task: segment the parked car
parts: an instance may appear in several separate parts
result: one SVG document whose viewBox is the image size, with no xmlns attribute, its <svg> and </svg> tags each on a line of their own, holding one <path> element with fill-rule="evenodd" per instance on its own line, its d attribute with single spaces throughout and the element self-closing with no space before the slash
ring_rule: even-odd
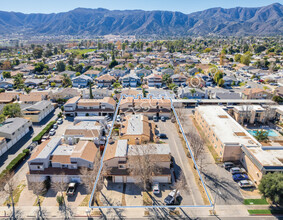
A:
<svg viewBox="0 0 283 220">
<path fill-rule="evenodd" d="M 57 129 L 58 128 L 58 124 L 56 123 L 53 125 L 53 129 Z"/>
<path fill-rule="evenodd" d="M 161 139 L 166 139 L 167 138 L 166 134 L 162 133 L 159 133 L 157 136 Z"/>
<path fill-rule="evenodd" d="M 63 123 L 63 119 L 61 118 L 60 117 L 57 121 L 57 124 L 62 124 Z"/>
<path fill-rule="evenodd" d="M 38 144 L 34 142 L 30 144 L 27 148 L 28 150 L 32 151 L 37 145 Z"/>
<path fill-rule="evenodd" d="M 161 121 L 165 122 L 166 120 L 166 119 L 163 115 L 161 118 Z"/>
<path fill-rule="evenodd" d="M 154 182 L 152 186 L 153 193 L 156 195 L 160 194 L 160 187 L 158 182 Z"/>
<path fill-rule="evenodd" d="M 245 169 L 237 167 L 234 167 L 230 169 L 230 172 L 233 174 L 231 175 L 235 174 L 239 174 L 246 173 Z"/>
<path fill-rule="evenodd" d="M 56 131 L 55 129 L 51 129 L 49 132 L 50 137 L 51 136 L 55 135 Z"/>
<path fill-rule="evenodd" d="M 238 182 L 238 183 L 241 188 L 246 188 L 255 186 L 254 185 L 254 183 L 250 180 L 242 180 Z"/>
<path fill-rule="evenodd" d="M 157 116 L 153 116 L 153 120 L 154 122 L 158 122 L 158 117 Z"/>
<path fill-rule="evenodd" d="M 120 122 L 121 120 L 121 116 L 119 114 L 117 117 L 117 122 Z"/>
<path fill-rule="evenodd" d="M 174 190 L 170 192 L 168 196 L 164 199 L 164 203 L 167 205 L 179 205 L 180 203 L 180 199 L 181 199 L 179 191 L 176 192 L 176 190 Z M 176 199 L 176 204 L 175 201 L 175 197 Z"/>
<path fill-rule="evenodd" d="M 66 194 L 68 195 L 66 196 L 73 196 L 75 194 L 76 186 L 77 188 L 77 183 L 73 182 L 72 182 L 70 183 L 69 183 Z"/>
<path fill-rule="evenodd" d="M 244 180 L 249 180 L 249 177 L 245 174 L 234 174 L 233 176 L 233 180 L 237 182 Z"/>
<path fill-rule="evenodd" d="M 234 168 L 234 164 L 231 162 L 224 162 L 223 166 L 226 170 L 230 170 L 233 166 Z"/>
<path fill-rule="evenodd" d="M 250 85 L 246 85 L 246 88 L 251 88 L 251 86 Z"/>
</svg>

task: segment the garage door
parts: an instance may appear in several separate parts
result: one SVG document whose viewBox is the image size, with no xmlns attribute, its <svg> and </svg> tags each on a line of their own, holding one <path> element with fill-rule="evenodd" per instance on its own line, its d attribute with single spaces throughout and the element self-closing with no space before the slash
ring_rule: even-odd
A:
<svg viewBox="0 0 283 220">
<path fill-rule="evenodd" d="M 114 178 L 114 182 L 117 183 L 122 183 L 123 181 L 123 177 L 121 176 L 115 176 Z"/>
<path fill-rule="evenodd" d="M 71 183 L 72 182 L 80 183 L 81 181 L 80 177 L 72 177 L 71 179 Z"/>
<path fill-rule="evenodd" d="M 134 177 L 127 177 L 127 183 L 134 183 L 135 181 Z"/>
<path fill-rule="evenodd" d="M 153 177 L 153 181 L 156 181 L 162 183 L 166 183 L 170 182 L 169 179 L 169 177 L 167 176 L 156 176 L 158 177 Z"/>
<path fill-rule="evenodd" d="M 77 116 L 85 116 L 85 113 L 77 113 Z"/>
</svg>

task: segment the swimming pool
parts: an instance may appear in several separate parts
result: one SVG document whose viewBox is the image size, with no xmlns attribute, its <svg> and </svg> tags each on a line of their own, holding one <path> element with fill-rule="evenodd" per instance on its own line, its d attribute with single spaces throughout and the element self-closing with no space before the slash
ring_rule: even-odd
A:
<svg viewBox="0 0 283 220">
<path fill-rule="evenodd" d="M 279 136 L 278 135 L 274 130 L 270 129 L 264 129 L 264 131 L 268 131 L 268 136 L 273 137 Z M 256 135 L 257 130 L 248 130 L 249 133 L 254 136 Z"/>
</svg>

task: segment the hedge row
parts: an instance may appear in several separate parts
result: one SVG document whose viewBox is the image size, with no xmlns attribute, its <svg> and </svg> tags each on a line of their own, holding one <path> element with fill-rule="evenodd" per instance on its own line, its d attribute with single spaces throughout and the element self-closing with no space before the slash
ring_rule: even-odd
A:
<svg viewBox="0 0 283 220">
<path fill-rule="evenodd" d="M 36 137 L 34 137 L 32 141 L 35 142 L 40 142 L 45 133 L 49 132 L 54 124 L 57 122 L 55 121 L 51 121 Z"/>
<path fill-rule="evenodd" d="M 30 151 L 28 149 L 24 149 L 22 153 L 21 153 L 8 164 L 6 168 L 0 175 L 1 178 L 7 174 L 8 173 L 14 171 L 19 164 L 29 155 Z"/>
</svg>

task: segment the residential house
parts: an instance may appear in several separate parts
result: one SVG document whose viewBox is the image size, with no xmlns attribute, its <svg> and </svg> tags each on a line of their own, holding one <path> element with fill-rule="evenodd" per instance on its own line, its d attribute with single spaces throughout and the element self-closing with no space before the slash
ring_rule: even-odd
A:
<svg viewBox="0 0 283 220">
<path fill-rule="evenodd" d="M 18 94 L 16 93 L 10 93 L 6 92 L 4 93 L 0 93 L 0 104 L 6 104 L 14 102 L 17 98 Z"/>
<path fill-rule="evenodd" d="M 75 115 L 78 116 L 104 116 L 108 115 L 109 116 L 113 116 L 116 108 L 116 101 L 111 97 L 106 97 L 102 99 L 79 99 L 77 103 L 77 107 L 75 111 Z"/>
<path fill-rule="evenodd" d="M 143 69 L 137 69 L 136 71 L 135 69 L 135 73 L 138 77 L 142 78 L 140 77 L 145 77 L 149 76 L 152 72 L 151 70 Z"/>
<path fill-rule="evenodd" d="M 120 139 L 123 139 L 128 140 L 129 145 L 130 144 L 141 144 L 158 141 L 158 139 L 155 134 L 156 132 L 156 127 L 155 123 L 151 122 L 149 122 L 148 117 L 142 114 L 137 114 L 133 115 L 129 115 L 125 116 L 124 121 L 123 119 L 122 125 L 120 129 Z"/>
<path fill-rule="evenodd" d="M 39 122 L 41 121 L 47 116 L 54 110 L 54 106 L 52 105 L 51 101 L 43 100 L 45 101 L 42 101 L 38 102 L 33 105 L 23 109 L 22 112 L 23 116 L 30 119 L 33 122 Z"/>
<path fill-rule="evenodd" d="M 60 72 L 59 75 L 63 76 L 63 75 L 67 74 L 66 75 L 72 79 L 73 78 L 76 76 L 76 72 L 75 71 L 71 71 L 65 70 L 67 71 Z"/>
<path fill-rule="evenodd" d="M 72 98 L 67 101 L 64 105 L 64 115 L 67 116 L 73 116 L 74 118 L 75 114 L 75 111 L 77 107 L 77 104 L 81 97 L 80 96 L 76 96 Z"/>
<path fill-rule="evenodd" d="M 161 70 L 162 74 L 163 75 L 167 74 L 171 76 L 174 74 L 174 70 L 170 68 L 165 68 L 167 69 L 163 69 Z"/>
<path fill-rule="evenodd" d="M 183 75 L 179 74 L 175 74 L 170 77 L 172 81 L 172 83 L 173 83 L 178 86 L 181 86 L 186 85 L 187 77 Z"/>
<path fill-rule="evenodd" d="M 8 89 L 9 88 L 13 88 L 14 84 L 14 79 L 3 79 L 5 80 L 1 80 L 0 83 L 0 88 Z"/>
<path fill-rule="evenodd" d="M 223 78 L 224 82 L 224 86 L 228 86 L 237 85 L 239 81 L 234 77 L 232 76 L 224 76 Z"/>
<path fill-rule="evenodd" d="M 51 78 L 48 80 L 50 86 L 52 83 L 55 83 L 55 86 L 58 87 L 62 85 L 63 80 L 61 79 L 64 78 L 60 75 L 55 75 L 55 76 Z"/>
<path fill-rule="evenodd" d="M 83 120 L 78 122 L 74 125 L 72 126 L 68 126 L 65 131 L 64 136 L 65 142 L 70 143 L 76 143 L 80 140 L 84 140 L 93 141 L 97 146 L 105 144 L 105 139 L 106 141 L 104 126 L 103 126 L 97 121 L 91 121 L 93 120 L 88 121 L 88 117 L 86 117 L 85 116 Z M 77 118 L 82 118 L 84 117 L 76 117 L 76 118 L 77 122 L 78 120 Z M 89 118 L 93 118 L 91 117 L 89 117 Z M 100 117 L 102 116 L 97 116 Z"/>
<path fill-rule="evenodd" d="M 271 93 L 260 88 L 248 88 L 250 89 L 245 89 L 242 93 L 242 98 L 245 99 L 271 99 L 273 95 Z"/>
<path fill-rule="evenodd" d="M 137 75 L 133 74 L 129 74 L 127 75 L 126 75 L 120 78 L 123 87 L 137 87 L 140 83 L 140 79 Z"/>
<path fill-rule="evenodd" d="M 93 79 L 99 76 L 99 75 L 101 71 L 91 69 L 91 70 L 86 71 L 84 74 L 85 75 L 92 78 Z"/>
<path fill-rule="evenodd" d="M 96 78 L 95 81 L 97 82 L 97 86 L 100 87 L 108 87 L 112 85 L 116 80 L 115 77 L 108 74 L 103 75 L 101 76 Z"/>
<path fill-rule="evenodd" d="M 132 114 L 141 113 L 149 117 L 149 118 L 153 118 L 153 116 L 169 118 L 171 118 L 171 101 L 168 99 L 163 98 L 155 99 L 150 98 L 144 99 L 142 99 L 140 95 L 138 98 L 130 97 L 123 97 L 123 98 L 120 102 L 119 108 L 120 112 L 120 114 L 129 115 L 127 114 Z"/>
<path fill-rule="evenodd" d="M 208 98 L 207 91 L 206 89 L 205 91 L 197 88 L 184 87 L 186 88 L 178 88 L 178 97 L 180 98 L 197 99 L 206 99 Z"/>
<path fill-rule="evenodd" d="M 51 182 L 76 182 L 80 183 L 82 175 L 81 173 L 81 169 L 93 169 L 94 161 L 98 159 L 97 156 L 99 151 L 96 145 L 91 141 L 83 141 L 81 140 L 74 144 L 70 144 L 63 141 L 65 140 L 58 137 L 53 137 L 52 139 L 45 141 L 40 145 L 37 148 L 32 154 L 28 162 L 29 171 L 26 175 L 29 189 L 31 189 L 31 183 L 36 182 L 42 182 L 48 178 L 50 178 Z"/>
<path fill-rule="evenodd" d="M 25 86 L 30 87 L 34 87 L 32 88 L 42 85 L 44 83 L 45 79 L 26 79 L 24 83 Z"/>
<path fill-rule="evenodd" d="M 1 150 L 1 154 L 3 154 L 15 144 L 23 137 L 32 129 L 32 125 L 31 121 L 23 118 L 19 118 L 17 117 L 15 118 L 10 118 L 6 119 L 4 123 L 0 126 Z"/>
<path fill-rule="evenodd" d="M 106 171 L 105 176 L 111 178 L 114 183 L 134 183 L 139 182 L 139 178 L 132 176 L 130 166 L 131 166 L 130 161 L 134 160 L 138 161 L 138 158 L 144 156 L 145 153 L 150 153 L 149 158 L 152 163 L 158 168 L 159 172 L 157 173 L 153 173 L 152 182 L 171 183 L 171 174 L 170 169 L 171 153 L 170 148 L 168 144 L 135 145 L 128 144 L 126 140 L 118 140 L 118 141 L 110 143 L 107 147 L 103 161 L 104 166 Z M 143 150 L 140 149 L 143 148 Z"/>
<path fill-rule="evenodd" d="M 77 87 L 82 88 L 87 87 L 93 80 L 92 78 L 86 75 L 81 75 L 79 76 L 78 76 L 72 79 L 72 83 L 73 87 Z"/>
<path fill-rule="evenodd" d="M 281 87 L 277 87 L 274 91 L 274 95 L 277 96 L 283 97 L 283 86 L 279 86 Z"/>
<path fill-rule="evenodd" d="M 129 74 L 130 70 L 122 70 L 118 69 L 114 69 L 110 71 L 109 75 L 112 76 L 116 77 L 116 78 L 125 76 L 125 75 Z"/>
<path fill-rule="evenodd" d="M 24 104 L 34 104 L 41 101 L 46 100 L 48 99 L 49 93 L 43 92 L 32 92 L 28 94 L 20 94 L 19 97 L 19 101 Z"/>
<path fill-rule="evenodd" d="M 148 86 L 151 87 L 155 87 L 159 88 L 161 87 L 163 82 L 162 80 L 162 76 L 160 75 L 154 74 L 152 74 L 144 78 L 145 82 L 147 82 Z"/>
</svg>

